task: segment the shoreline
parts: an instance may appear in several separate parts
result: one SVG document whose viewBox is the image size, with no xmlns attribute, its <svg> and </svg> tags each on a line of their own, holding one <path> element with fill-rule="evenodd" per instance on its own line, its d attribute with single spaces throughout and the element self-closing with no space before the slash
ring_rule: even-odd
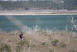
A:
<svg viewBox="0 0 77 52">
<path fill-rule="evenodd" d="M 77 15 L 77 11 L 0 11 L 0 15 Z"/>
</svg>

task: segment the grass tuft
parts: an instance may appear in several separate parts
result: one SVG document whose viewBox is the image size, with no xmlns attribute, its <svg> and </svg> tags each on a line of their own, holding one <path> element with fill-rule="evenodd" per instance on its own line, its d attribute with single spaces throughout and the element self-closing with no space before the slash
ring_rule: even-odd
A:
<svg viewBox="0 0 77 52">
<path fill-rule="evenodd" d="M 60 42 L 60 47 L 65 48 L 66 48 L 66 45 L 63 41 L 61 44 Z"/>
<path fill-rule="evenodd" d="M 22 47 L 20 46 L 16 46 L 16 52 L 22 52 Z"/>
<path fill-rule="evenodd" d="M 54 50 L 50 49 L 49 52 L 54 52 Z"/>
<path fill-rule="evenodd" d="M 9 45 L 5 44 L 1 44 L 0 51 L 1 52 L 11 52 L 11 47 Z"/>
<path fill-rule="evenodd" d="M 29 48 L 29 41 L 25 39 L 26 40 L 23 40 L 19 42 L 18 41 L 18 45 L 22 47 L 23 46 L 27 45 Z"/>
<path fill-rule="evenodd" d="M 54 46 L 58 46 L 57 45 L 59 41 L 60 40 L 55 39 L 50 43 Z"/>
</svg>

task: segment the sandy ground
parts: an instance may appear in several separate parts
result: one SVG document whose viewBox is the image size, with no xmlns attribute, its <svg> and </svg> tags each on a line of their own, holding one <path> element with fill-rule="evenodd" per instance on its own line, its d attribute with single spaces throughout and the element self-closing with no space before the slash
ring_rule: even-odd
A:
<svg viewBox="0 0 77 52">
<path fill-rule="evenodd" d="M 22 52 L 71 52 L 72 51 L 77 52 L 77 33 L 67 32 L 55 32 L 47 33 L 35 32 L 32 31 L 24 33 L 24 39 L 28 40 L 30 46 L 28 46 L 30 47 L 24 46 L 28 44 L 24 43 L 26 44 L 23 46 L 23 51 Z M 19 37 L 19 34 L 13 33 L 0 32 L 0 44 L 3 43 L 10 45 L 11 47 L 12 52 L 17 52 L 15 51 L 17 44 L 18 43 L 22 41 L 23 41 L 25 40 L 21 40 Z M 52 46 L 54 45 L 52 43 L 50 43 L 56 39 L 60 41 L 58 43 L 56 46 Z M 67 46 L 65 47 L 61 47 L 61 42 L 62 42 Z M 51 51 L 51 50 L 52 50 L 53 51 Z"/>
<path fill-rule="evenodd" d="M 77 11 L 0 11 L 0 15 L 76 15 L 77 13 Z"/>
</svg>

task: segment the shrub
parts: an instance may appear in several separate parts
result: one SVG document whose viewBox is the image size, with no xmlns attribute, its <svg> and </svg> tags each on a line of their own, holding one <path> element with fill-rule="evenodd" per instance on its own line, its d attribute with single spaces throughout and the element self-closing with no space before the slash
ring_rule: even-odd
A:
<svg viewBox="0 0 77 52">
<path fill-rule="evenodd" d="M 45 46 L 49 45 L 45 42 L 44 41 L 41 45 Z"/>
<path fill-rule="evenodd" d="M 60 42 L 60 47 L 66 48 L 64 47 L 66 47 L 66 44 L 62 42 L 61 44 Z"/>
<path fill-rule="evenodd" d="M 53 46 L 57 46 L 57 45 L 59 41 L 60 40 L 55 39 L 51 42 Z"/>
</svg>

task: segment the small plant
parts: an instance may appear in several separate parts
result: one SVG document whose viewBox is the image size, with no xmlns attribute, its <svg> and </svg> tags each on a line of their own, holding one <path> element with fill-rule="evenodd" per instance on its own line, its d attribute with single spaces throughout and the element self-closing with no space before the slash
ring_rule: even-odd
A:
<svg viewBox="0 0 77 52">
<path fill-rule="evenodd" d="M 16 52 L 22 52 L 22 47 L 20 46 L 16 46 Z"/>
<path fill-rule="evenodd" d="M 25 41 L 21 41 L 17 44 L 20 46 L 24 46 L 25 45 Z"/>
<path fill-rule="evenodd" d="M 45 46 L 49 45 L 45 42 L 44 41 L 41 45 Z"/>
<path fill-rule="evenodd" d="M 59 41 L 60 40 L 55 39 L 51 42 L 53 46 L 57 46 L 57 45 Z"/>
<path fill-rule="evenodd" d="M 22 52 L 23 50 L 23 46 L 27 45 L 28 48 L 29 46 L 29 41 L 25 39 L 26 40 L 23 40 L 17 43 L 16 50 L 18 52 Z"/>
<path fill-rule="evenodd" d="M 29 48 L 29 41 L 27 40 L 23 40 L 19 42 L 18 45 L 22 47 L 22 46 L 27 45 Z"/>
<path fill-rule="evenodd" d="M 60 42 L 60 47 L 66 48 L 64 47 L 66 47 L 66 44 L 62 42 L 61 44 Z"/>
<path fill-rule="evenodd" d="M 50 49 L 49 52 L 54 52 L 54 50 Z"/>
<path fill-rule="evenodd" d="M 42 45 L 46 45 L 45 41 L 44 43 L 43 41 Z"/>
<path fill-rule="evenodd" d="M 11 47 L 9 45 L 5 44 L 1 44 L 0 51 L 1 52 L 11 52 Z"/>
<path fill-rule="evenodd" d="M 39 30 L 40 33 L 46 35 L 47 35 L 47 32 L 43 30 Z"/>
</svg>

